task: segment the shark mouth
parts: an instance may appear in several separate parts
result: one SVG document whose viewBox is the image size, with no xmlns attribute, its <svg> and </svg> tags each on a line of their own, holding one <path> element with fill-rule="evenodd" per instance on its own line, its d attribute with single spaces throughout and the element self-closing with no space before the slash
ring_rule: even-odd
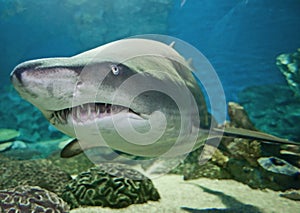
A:
<svg viewBox="0 0 300 213">
<path fill-rule="evenodd" d="M 68 119 L 71 115 L 72 120 L 78 123 L 82 123 L 88 121 L 92 121 L 96 119 L 99 119 L 114 115 L 115 114 L 122 112 L 126 113 L 130 113 L 137 116 L 141 117 L 141 114 L 136 112 L 131 109 L 130 108 L 119 105 L 115 105 L 103 103 L 87 103 L 81 105 L 52 112 L 50 120 L 53 125 L 58 124 L 59 124 L 63 125 L 68 123 Z"/>
</svg>

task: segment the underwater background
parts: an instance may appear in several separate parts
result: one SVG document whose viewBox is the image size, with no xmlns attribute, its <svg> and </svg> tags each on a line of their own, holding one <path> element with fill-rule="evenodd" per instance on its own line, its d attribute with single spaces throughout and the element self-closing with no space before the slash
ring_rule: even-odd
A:
<svg viewBox="0 0 300 213">
<path fill-rule="evenodd" d="M 127 1 L 117 0 L 113 1 L 105 0 L 98 1 L 70 0 L 61 1 L 7 0 L 2 0 L 0 10 L 0 35 L 1 55 L 0 59 L 1 69 L 0 76 L 2 89 L 10 88 L 9 74 L 17 64 L 27 60 L 47 57 L 70 56 L 118 39 L 141 34 L 163 34 L 173 36 L 183 40 L 193 45 L 206 56 L 216 70 L 225 91 L 227 101 L 238 101 L 238 94 L 245 88 L 255 85 L 270 85 L 279 84 L 286 85 L 285 78 L 276 65 L 276 58 L 279 54 L 295 52 L 300 45 L 299 33 L 300 33 L 299 17 L 300 5 L 298 0 L 277 1 L 265 0 L 232 0 L 228 1 L 214 0 L 189 1 L 171 0 L 133 0 Z M 16 124 L 15 119 L 19 119 L 18 124 L 21 129 L 25 128 L 22 122 L 31 123 L 33 129 L 47 129 L 43 138 L 48 138 L 59 134 L 41 118 L 37 118 L 38 124 L 15 117 L 18 110 L 12 106 L 6 111 L 6 104 L 2 100 L 0 127 L 7 127 L 11 128 Z M 18 103 L 16 107 L 20 107 L 19 111 L 27 111 L 30 116 L 36 117 L 34 109 L 14 94 L 8 97 Z M 36 131 L 30 133 L 33 140 L 42 139 L 37 134 L 35 138 Z M 263 130 L 269 129 L 266 126 Z"/>
<path fill-rule="evenodd" d="M 27 60 L 48 57 L 56 57 L 71 56 L 116 40 L 140 34 L 162 34 L 176 37 L 190 43 L 206 56 L 218 74 L 224 89 L 227 102 L 238 102 L 245 110 L 256 128 L 279 137 L 300 141 L 300 70 L 300 0 L 131 0 L 38 0 L 0 0 L 0 153 L 18 160 L 39 159 L 53 156 L 62 140 L 69 139 L 49 124 L 37 109 L 20 98 L 10 84 L 10 73 L 16 65 Z M 237 145 L 236 149 L 245 149 L 250 155 L 238 154 L 237 160 L 249 163 L 253 176 L 239 173 L 246 167 L 234 161 L 229 170 L 225 165 L 226 156 L 220 154 L 216 159 L 218 168 L 209 164 L 203 171 L 213 171 L 214 175 L 210 174 L 186 174 L 185 179 L 193 179 L 201 177 L 227 178 L 237 180 L 256 188 L 267 188 L 282 190 L 299 187 L 299 169 L 295 173 L 298 179 L 293 176 L 282 184 L 273 184 L 262 178 L 271 174 L 260 169 L 255 170 L 258 164 L 248 159 L 262 157 L 256 153 L 257 143 L 247 147 Z M 28 171 L 38 168 L 38 172 L 30 177 L 43 173 L 46 168 L 53 171 L 51 178 L 60 177 L 66 182 L 71 176 L 57 172 L 44 160 L 40 166 L 29 163 L 25 166 Z M 199 168 L 191 163 L 193 158 L 186 161 L 187 169 L 179 168 L 177 174 Z M 299 150 L 292 150 L 298 155 L 290 161 L 295 166 L 300 166 Z M 63 164 L 72 165 L 72 161 L 63 163 L 54 157 L 55 166 Z M 81 171 L 80 164 L 69 173 L 73 174 Z M 56 186 L 55 193 L 60 195 L 62 186 Z M 12 166 L 22 171 L 22 166 L 15 162 Z M 25 178 L 26 174 L 19 174 L 17 182 Z M 82 169 L 89 168 L 85 158 Z M 249 212 L 261 212 L 252 206 Z M 2 180 L 1 189 L 9 183 Z M 220 171 L 223 166 L 227 168 L 226 172 Z M 287 182 L 293 183 L 291 187 L 284 184 Z M 153 199 L 158 199 L 155 193 Z M 89 174 L 94 175 L 93 169 Z M 190 208 L 185 210 L 193 212 Z"/>
</svg>

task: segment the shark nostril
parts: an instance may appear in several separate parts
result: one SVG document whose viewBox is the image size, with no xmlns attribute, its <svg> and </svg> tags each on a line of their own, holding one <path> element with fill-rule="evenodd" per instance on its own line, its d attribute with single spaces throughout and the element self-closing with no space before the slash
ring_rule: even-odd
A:
<svg viewBox="0 0 300 213">
<path fill-rule="evenodd" d="M 10 76 L 11 77 L 11 81 L 13 81 L 13 79 L 15 79 L 19 81 L 21 84 L 22 82 L 22 74 L 26 69 L 24 67 L 20 66 L 21 67 L 16 67 L 13 71 Z"/>
<path fill-rule="evenodd" d="M 76 87 L 79 88 L 81 87 L 83 83 L 80 81 L 79 80 L 76 84 Z"/>
</svg>

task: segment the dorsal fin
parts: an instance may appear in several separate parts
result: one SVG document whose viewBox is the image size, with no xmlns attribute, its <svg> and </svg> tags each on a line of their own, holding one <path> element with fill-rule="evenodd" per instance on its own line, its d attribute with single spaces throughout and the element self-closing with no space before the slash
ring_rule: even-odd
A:
<svg viewBox="0 0 300 213">
<path fill-rule="evenodd" d="M 193 70 L 194 72 L 196 70 L 194 66 L 193 65 L 193 59 L 192 58 L 188 58 L 186 61 L 187 65 L 188 63 L 189 68 Z"/>
<path fill-rule="evenodd" d="M 173 41 L 168 45 L 172 48 L 174 48 L 175 44 L 175 41 Z"/>
</svg>

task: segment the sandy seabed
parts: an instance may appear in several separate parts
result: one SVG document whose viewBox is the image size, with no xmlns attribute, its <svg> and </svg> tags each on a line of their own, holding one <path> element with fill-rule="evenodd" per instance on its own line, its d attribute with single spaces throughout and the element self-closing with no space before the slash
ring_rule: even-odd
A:
<svg viewBox="0 0 300 213">
<path fill-rule="evenodd" d="M 215 212 L 243 212 L 247 213 L 260 212 L 267 213 L 272 212 L 276 213 L 285 212 L 300 212 L 300 201 L 294 201 L 279 196 L 280 192 L 269 190 L 264 190 L 252 189 L 248 186 L 239 182 L 232 180 L 215 180 L 204 178 L 188 181 L 184 181 L 180 175 L 166 175 L 164 176 L 153 180 L 154 184 L 162 197 L 159 202 L 149 201 L 149 203 L 132 205 L 126 208 L 120 209 L 114 209 L 98 207 L 93 207 L 73 209 L 70 213 L 107 213 L 111 212 L 130 213 L 136 212 L 151 213 L 179 213 L 190 212 L 194 213 Z"/>
</svg>

